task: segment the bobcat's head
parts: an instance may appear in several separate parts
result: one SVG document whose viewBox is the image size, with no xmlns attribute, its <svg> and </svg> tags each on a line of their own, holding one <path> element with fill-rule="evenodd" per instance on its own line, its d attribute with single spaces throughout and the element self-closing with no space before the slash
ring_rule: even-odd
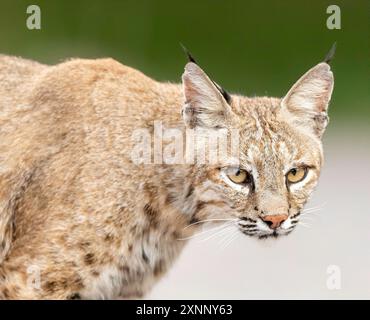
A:
<svg viewBox="0 0 370 320">
<path fill-rule="evenodd" d="M 298 223 L 301 211 L 318 181 L 323 159 L 321 138 L 328 121 L 327 111 L 333 88 L 333 75 L 327 62 L 320 63 L 311 69 L 300 78 L 282 99 L 265 97 L 249 98 L 237 95 L 230 95 L 208 77 L 204 71 L 193 61 L 187 63 L 182 79 L 185 99 L 182 115 L 187 128 L 201 128 L 217 131 L 222 129 L 230 131 L 237 129 L 239 133 L 239 158 L 236 164 L 226 160 L 213 165 L 197 165 L 197 181 L 194 188 L 202 204 L 203 219 L 213 217 L 235 218 L 241 231 L 245 234 L 262 238 L 289 234 Z"/>
</svg>

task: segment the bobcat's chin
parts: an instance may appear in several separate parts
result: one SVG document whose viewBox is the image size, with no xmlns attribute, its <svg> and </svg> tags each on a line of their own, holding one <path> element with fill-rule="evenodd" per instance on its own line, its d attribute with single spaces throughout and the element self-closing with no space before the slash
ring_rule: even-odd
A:
<svg viewBox="0 0 370 320">
<path fill-rule="evenodd" d="M 270 232 L 258 231 L 254 233 L 251 233 L 247 231 L 243 230 L 241 230 L 242 233 L 248 236 L 257 238 L 263 240 L 263 239 L 274 238 L 278 238 L 282 236 L 286 236 L 290 234 L 294 229 L 294 228 L 288 231 L 274 230 L 273 230 Z"/>
</svg>

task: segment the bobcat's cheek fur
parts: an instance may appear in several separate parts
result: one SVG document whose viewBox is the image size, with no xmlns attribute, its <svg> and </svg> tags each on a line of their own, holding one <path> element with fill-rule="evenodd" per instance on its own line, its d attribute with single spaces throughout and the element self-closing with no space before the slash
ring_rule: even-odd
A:
<svg viewBox="0 0 370 320">
<path fill-rule="evenodd" d="M 84 299 L 130 297 L 138 297 L 146 293 L 157 279 L 162 276 L 181 251 L 186 241 L 198 228 L 202 219 L 238 218 L 241 224 L 257 220 L 266 213 L 273 214 L 275 210 L 287 210 L 293 220 L 307 199 L 317 181 L 322 160 L 320 138 L 325 124 L 311 120 L 316 111 L 312 110 L 307 120 L 312 126 L 303 121 L 291 104 L 306 96 L 299 91 L 300 84 L 285 99 L 232 97 L 232 101 L 194 64 L 187 64 L 183 78 L 183 85 L 156 82 L 137 71 L 110 59 L 92 60 L 71 60 L 55 66 L 47 66 L 14 57 L 0 56 L 0 297 L 6 299 Z M 154 120 L 162 120 L 165 126 L 183 128 L 200 126 L 238 128 L 240 132 L 240 163 L 251 168 L 255 181 L 255 189 L 243 195 L 221 181 L 219 166 L 197 165 L 138 165 L 133 163 L 130 155 L 134 145 L 132 138 L 133 130 L 146 127 L 152 134 Z M 288 191 L 284 179 L 287 169 L 297 161 L 305 161 L 313 168 L 310 178 L 293 192 Z M 331 77 L 326 66 L 321 66 L 313 72 L 325 79 L 317 85 L 331 87 L 325 82 Z M 311 79 L 309 74 L 300 80 L 303 84 Z M 318 112 L 325 118 L 325 107 Z M 320 101 L 328 101 L 330 97 L 326 95 Z M 182 108 L 184 118 L 179 114 Z"/>
</svg>

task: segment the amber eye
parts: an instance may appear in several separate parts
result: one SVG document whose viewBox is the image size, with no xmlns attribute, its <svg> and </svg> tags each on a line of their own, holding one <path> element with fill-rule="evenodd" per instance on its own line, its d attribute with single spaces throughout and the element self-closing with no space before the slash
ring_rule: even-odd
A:
<svg viewBox="0 0 370 320">
<path fill-rule="evenodd" d="M 299 168 L 294 168 L 292 169 L 288 172 L 286 177 L 288 182 L 291 183 L 297 183 L 303 180 L 306 176 L 307 172 L 307 168 L 305 167 L 301 167 Z"/>
<path fill-rule="evenodd" d="M 228 178 L 233 182 L 237 184 L 243 184 L 250 183 L 251 181 L 251 175 L 246 171 L 242 169 L 238 168 L 230 168 L 229 170 L 228 168 L 227 174 Z"/>
</svg>

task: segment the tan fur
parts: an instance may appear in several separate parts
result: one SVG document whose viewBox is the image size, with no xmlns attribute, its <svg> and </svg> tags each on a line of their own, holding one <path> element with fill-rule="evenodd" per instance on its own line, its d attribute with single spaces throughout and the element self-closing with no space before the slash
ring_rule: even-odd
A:
<svg viewBox="0 0 370 320">
<path fill-rule="evenodd" d="M 88 60 L 75 59 L 51 67 L 13 57 L 0 56 L 0 297 L 7 299 L 48 299 L 137 297 L 146 293 L 157 279 L 165 272 L 181 251 L 186 241 L 177 240 L 191 236 L 199 225 L 186 228 L 190 224 L 206 218 L 237 218 L 240 228 L 264 215 L 285 212 L 291 216 L 297 215 L 317 182 L 322 162 L 321 142 L 315 128 L 308 125 L 296 126 L 298 116 L 289 104 L 289 98 L 282 107 L 278 98 L 249 98 L 233 95 L 231 105 L 227 104 L 198 67 L 191 63 L 187 65 L 184 75 L 184 91 L 181 85 L 156 82 L 138 71 L 110 59 Z M 133 148 L 132 133 L 136 128 L 146 128 L 153 132 L 153 121 L 160 119 L 168 127 L 186 128 L 180 112 L 183 107 L 185 122 L 189 127 L 210 126 L 240 129 L 240 162 L 255 174 L 255 191 L 246 195 L 227 186 L 220 177 L 220 165 L 136 165 L 129 156 Z M 290 192 L 286 187 L 285 174 L 294 164 L 303 162 L 311 167 L 309 179 L 301 190 Z M 209 90 L 208 101 L 203 101 L 201 96 L 193 97 L 206 81 Z M 29 283 L 33 268 L 40 271 L 40 288 Z M 330 95 L 321 106 L 326 110 Z"/>
</svg>

